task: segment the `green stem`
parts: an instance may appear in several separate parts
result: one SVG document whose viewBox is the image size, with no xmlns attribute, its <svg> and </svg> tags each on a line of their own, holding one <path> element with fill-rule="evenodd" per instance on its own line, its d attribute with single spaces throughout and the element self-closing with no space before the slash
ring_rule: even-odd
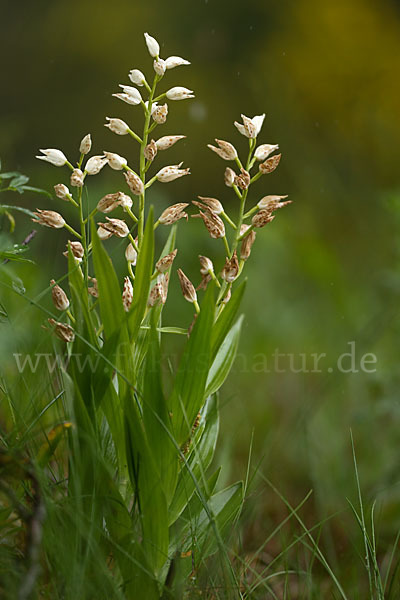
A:
<svg viewBox="0 0 400 600">
<path fill-rule="evenodd" d="M 200 308 L 198 303 L 197 300 L 194 300 L 193 303 L 197 314 L 201 313 L 200 312 Z"/>
<path fill-rule="evenodd" d="M 66 229 L 76 237 L 81 240 L 82 238 L 82 236 L 69 225 L 66 223 L 65 222 L 64 226 Z"/>
<path fill-rule="evenodd" d="M 125 212 L 130 216 L 132 220 L 136 223 L 138 222 L 138 218 L 136 216 L 129 207 L 125 207 Z"/>
<path fill-rule="evenodd" d="M 84 251 L 83 261 L 84 271 L 84 275 L 85 287 L 88 288 L 88 244 L 86 232 L 86 223 L 87 219 L 84 219 L 83 210 L 83 188 L 79 186 L 78 191 L 78 199 L 80 215 L 81 233 L 81 240 Z"/>
<path fill-rule="evenodd" d="M 133 131 L 130 129 L 128 129 L 128 134 L 133 138 L 140 144 L 144 143 L 143 142 L 141 138 Z"/>
<path fill-rule="evenodd" d="M 252 224 L 243 234 L 238 237 L 237 241 L 239 242 L 243 240 L 244 238 L 248 236 L 250 232 L 254 229 L 254 226 Z"/>
<path fill-rule="evenodd" d="M 236 225 L 225 212 L 224 210 L 221 214 L 222 217 L 235 229 L 237 228 Z"/>
<path fill-rule="evenodd" d="M 243 215 L 243 219 L 246 219 L 253 215 L 253 214 L 259 210 L 258 206 L 256 205 L 246 213 Z"/>
<path fill-rule="evenodd" d="M 128 237 L 130 241 L 136 252 L 140 252 L 139 251 L 138 247 L 132 235 L 130 234 L 128 234 Z"/>
<path fill-rule="evenodd" d="M 227 240 L 226 236 L 222 236 L 224 237 L 222 238 L 225 246 L 226 254 L 227 252 L 227 257 L 230 258 L 231 256 L 229 245 Z"/>
</svg>

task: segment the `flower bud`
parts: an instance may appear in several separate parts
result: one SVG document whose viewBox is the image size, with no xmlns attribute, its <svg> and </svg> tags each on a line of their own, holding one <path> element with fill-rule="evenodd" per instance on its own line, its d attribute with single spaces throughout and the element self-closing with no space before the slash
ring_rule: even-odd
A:
<svg viewBox="0 0 400 600">
<path fill-rule="evenodd" d="M 142 99 L 140 92 L 135 88 L 131 86 L 127 86 L 122 84 L 119 86 L 123 89 L 124 93 L 116 93 L 112 95 L 128 104 L 133 106 L 137 105 L 141 103 Z"/>
<path fill-rule="evenodd" d="M 258 212 L 253 216 L 252 221 L 252 225 L 256 228 L 261 228 L 265 226 L 272 221 L 275 217 L 269 210 L 263 209 Z"/>
<path fill-rule="evenodd" d="M 75 338 L 74 330 L 68 325 L 63 323 L 58 322 L 51 318 L 49 318 L 48 321 L 50 325 L 54 328 L 54 332 L 62 341 L 69 342 L 73 342 Z"/>
<path fill-rule="evenodd" d="M 121 201 L 121 196 L 125 196 L 121 191 L 116 193 L 112 193 L 108 194 L 99 200 L 97 207 L 97 211 L 104 213 L 109 213 L 120 205 Z"/>
<path fill-rule="evenodd" d="M 185 59 L 182 58 L 177 56 L 170 56 L 172 57 L 168 57 L 165 61 L 166 65 L 166 69 L 170 69 L 174 68 L 178 66 L 186 65 L 190 65 L 191 63 Z"/>
<path fill-rule="evenodd" d="M 52 228 L 58 229 L 64 227 L 65 221 L 62 216 L 58 213 L 54 211 L 37 209 L 37 212 L 34 213 L 36 219 L 32 219 L 33 222 L 39 224 Z"/>
<path fill-rule="evenodd" d="M 236 173 L 229 167 L 228 166 L 225 170 L 224 177 L 224 181 L 226 186 L 231 187 L 234 185 L 234 179 L 235 181 Z"/>
<path fill-rule="evenodd" d="M 197 301 L 197 296 L 196 291 L 191 281 L 187 277 L 181 269 L 178 269 L 177 271 L 179 278 L 182 291 L 184 297 L 187 301 L 192 303 Z"/>
<path fill-rule="evenodd" d="M 53 303 L 56 309 L 60 311 L 64 311 L 68 309 L 70 304 L 67 296 L 64 290 L 58 285 L 56 283 L 54 279 L 49 282 L 53 286 L 51 290 L 52 297 Z"/>
<path fill-rule="evenodd" d="M 142 181 L 138 175 L 132 171 L 129 171 L 124 173 L 125 178 L 128 185 L 133 194 L 138 196 L 143 194 L 144 192 L 144 185 Z"/>
<path fill-rule="evenodd" d="M 129 72 L 129 78 L 133 84 L 140 86 L 143 86 L 145 81 L 145 77 L 143 73 L 138 69 L 134 69 Z"/>
<path fill-rule="evenodd" d="M 161 77 L 163 76 L 166 70 L 166 64 L 164 60 L 160 58 L 154 60 L 153 65 L 154 70 L 157 75 Z"/>
<path fill-rule="evenodd" d="M 218 148 L 208 143 L 208 147 L 217 154 L 223 159 L 229 161 L 234 160 L 238 157 L 235 147 L 230 143 L 226 141 L 222 140 L 215 139 L 216 143 L 218 144 Z"/>
<path fill-rule="evenodd" d="M 123 193 L 124 192 L 118 192 L 119 196 L 119 204 L 123 209 L 126 213 L 126 209 L 131 209 L 133 204 L 133 200 L 128 195 Z"/>
<path fill-rule="evenodd" d="M 157 180 L 164 183 L 170 182 L 176 179 L 186 175 L 190 174 L 190 169 L 188 168 L 184 169 L 180 169 L 181 163 L 178 165 L 173 165 L 162 168 L 156 175 Z"/>
<path fill-rule="evenodd" d="M 236 176 L 234 181 L 235 185 L 239 187 L 240 189 L 244 190 L 248 189 L 250 182 L 251 178 L 250 175 L 245 169 L 241 168 L 241 174 Z"/>
<path fill-rule="evenodd" d="M 157 277 L 157 281 L 156 283 L 151 290 L 149 295 L 148 302 L 148 306 L 151 307 L 155 306 L 162 300 L 163 292 L 163 287 L 161 282 Z"/>
<path fill-rule="evenodd" d="M 166 103 L 163 105 L 157 105 L 153 110 L 153 106 L 152 109 L 151 114 L 153 119 L 157 124 L 161 124 L 165 123 L 167 118 L 168 112 L 168 106 Z"/>
<path fill-rule="evenodd" d="M 170 100 L 174 100 L 174 101 L 193 98 L 195 97 L 192 90 L 190 90 L 187 88 L 179 86 L 177 86 L 170 89 L 166 92 L 166 97 Z"/>
<path fill-rule="evenodd" d="M 88 293 L 95 298 L 99 298 L 98 283 L 96 278 L 89 277 L 90 282 L 91 280 L 92 286 L 90 287 L 88 287 Z"/>
<path fill-rule="evenodd" d="M 85 155 L 89 153 L 91 149 L 92 145 L 91 135 L 87 134 L 81 141 L 79 149 L 81 154 Z"/>
<path fill-rule="evenodd" d="M 50 163 L 55 166 L 63 166 L 68 162 L 66 156 L 60 150 L 51 148 L 49 149 L 40 149 L 44 156 L 36 156 L 37 159 L 43 160 Z"/>
<path fill-rule="evenodd" d="M 171 266 L 172 265 L 177 253 L 177 249 L 175 249 L 175 250 L 163 257 L 159 259 L 155 266 L 157 271 L 160 273 L 163 273 L 168 270 Z"/>
<path fill-rule="evenodd" d="M 115 170 L 123 170 L 125 166 L 126 168 L 127 162 L 127 160 L 123 157 L 115 153 L 114 153 L 103 151 L 104 154 L 107 160 L 110 167 Z"/>
<path fill-rule="evenodd" d="M 100 225 L 97 230 L 97 234 L 100 240 L 104 241 L 112 237 L 112 233 L 109 231 L 105 229 Z"/>
<path fill-rule="evenodd" d="M 63 184 L 58 184 L 54 186 L 55 193 L 58 198 L 64 200 L 69 201 L 70 193 L 70 192 L 67 186 Z"/>
<path fill-rule="evenodd" d="M 177 135 L 173 136 L 164 136 L 158 139 L 156 142 L 157 149 L 161 151 L 169 148 L 172 146 L 181 139 L 185 138 L 187 136 L 181 135 Z"/>
<path fill-rule="evenodd" d="M 240 251 L 240 257 L 242 260 L 246 260 L 250 257 L 251 249 L 256 237 L 256 231 L 251 230 L 247 236 L 243 238 Z M 246 231 L 250 229 L 250 225 L 243 224 L 240 229 L 240 234 L 241 236 L 246 233 Z"/>
<path fill-rule="evenodd" d="M 125 312 L 129 312 L 133 299 L 133 287 L 130 279 L 127 275 L 124 279 L 124 283 L 122 295 L 122 301 Z"/>
<path fill-rule="evenodd" d="M 70 178 L 70 183 L 72 187 L 83 187 L 84 183 L 84 174 L 80 169 L 76 168 L 72 171 Z"/>
<path fill-rule="evenodd" d="M 201 208 L 204 208 L 204 205 L 210 209 L 216 214 L 220 214 L 224 211 L 223 207 L 221 203 L 218 199 L 214 198 L 206 197 L 197 196 L 204 204 Z M 201 205 L 202 204 L 195 201 L 193 201 L 193 204 L 197 205 Z"/>
<path fill-rule="evenodd" d="M 84 250 L 82 245 L 81 242 L 77 241 L 71 241 L 69 240 L 67 244 L 67 249 L 63 254 L 67 259 L 69 255 L 68 250 L 69 246 L 71 249 L 71 251 L 75 259 L 79 262 L 81 262 L 84 255 Z"/>
<path fill-rule="evenodd" d="M 137 257 L 137 252 L 132 243 L 131 244 L 130 242 L 125 251 L 125 257 L 127 261 L 127 262 L 131 263 L 132 267 L 136 265 Z"/>
<path fill-rule="evenodd" d="M 235 121 L 234 124 L 240 133 L 250 139 L 256 138 L 261 129 L 263 122 L 265 118 L 265 114 L 253 117 L 252 119 L 242 114 L 241 117 L 242 117 L 243 125 Z"/>
<path fill-rule="evenodd" d="M 117 237 L 124 238 L 129 234 L 129 229 L 127 225 L 123 220 L 107 217 L 107 223 L 99 223 L 100 226 L 108 232 Z"/>
<path fill-rule="evenodd" d="M 157 146 L 155 141 L 151 140 L 149 144 L 148 143 L 144 149 L 144 155 L 147 160 L 152 161 L 153 161 L 157 153 Z"/>
<path fill-rule="evenodd" d="M 176 222 L 182 218 L 188 219 L 188 215 L 184 210 L 188 205 L 188 203 L 179 203 L 170 206 L 166 209 L 165 209 L 159 218 L 159 222 L 164 225 L 170 225 Z"/>
<path fill-rule="evenodd" d="M 88 160 L 85 166 L 85 172 L 89 174 L 90 175 L 95 175 L 99 173 L 103 167 L 107 164 L 108 160 L 103 156 L 97 155 L 95 155 Z"/>
<path fill-rule="evenodd" d="M 226 261 L 223 269 L 221 273 L 221 278 L 228 283 L 232 283 L 237 277 L 239 273 L 239 264 L 237 256 L 236 249 L 230 259 L 226 258 Z"/>
<path fill-rule="evenodd" d="M 147 47 L 150 55 L 154 58 L 159 57 L 160 47 L 158 43 L 155 38 L 151 36 L 147 33 L 144 34 Z"/>
<path fill-rule="evenodd" d="M 281 154 L 278 154 L 273 156 L 269 158 L 264 162 L 259 165 L 259 171 L 263 174 L 268 174 L 272 172 L 276 169 L 279 164 L 281 158 Z"/>
<path fill-rule="evenodd" d="M 214 273 L 214 267 L 212 262 L 209 258 L 205 256 L 200 255 L 198 256 L 200 263 L 200 273 L 203 275 L 207 275 L 211 273 Z"/>
<path fill-rule="evenodd" d="M 204 212 L 200 211 L 199 215 L 202 219 L 210 235 L 213 239 L 217 239 L 221 238 L 225 236 L 225 227 L 223 222 L 221 218 L 215 213 L 210 209 Z"/>
<path fill-rule="evenodd" d="M 273 151 L 280 149 L 278 144 L 273 145 L 269 144 L 263 144 L 259 146 L 255 149 L 254 156 L 258 161 L 263 161 L 267 159 Z"/>
<path fill-rule="evenodd" d="M 231 297 L 231 292 L 232 294 L 231 288 L 230 288 L 224 298 L 223 297 L 222 303 L 226 305 L 229 301 Z"/>
<path fill-rule="evenodd" d="M 111 131 L 119 135 L 127 135 L 130 129 L 127 123 L 120 119 L 116 118 L 112 118 L 106 117 L 106 119 L 110 122 L 105 124 L 105 127 L 109 128 Z"/>
<path fill-rule="evenodd" d="M 262 198 L 257 204 L 259 209 L 266 209 L 272 212 L 278 209 L 286 206 L 292 202 L 290 201 L 280 202 L 289 196 L 286 195 L 282 196 L 274 195 L 270 195 Z"/>
</svg>

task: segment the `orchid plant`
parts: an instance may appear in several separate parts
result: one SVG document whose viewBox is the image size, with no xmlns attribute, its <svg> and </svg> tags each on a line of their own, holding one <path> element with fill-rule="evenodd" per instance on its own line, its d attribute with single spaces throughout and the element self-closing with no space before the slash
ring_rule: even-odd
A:
<svg viewBox="0 0 400 600">
<path fill-rule="evenodd" d="M 237 316 L 245 284 L 236 285 L 250 256 L 257 231 L 273 221 L 275 211 L 289 203 L 283 195 L 268 195 L 248 206 L 250 185 L 275 170 L 279 163 L 278 144 L 256 144 L 265 116 L 245 117 L 234 123 L 239 133 L 248 139 L 248 153 L 243 162 L 231 142 L 218 139 L 209 148 L 232 166 L 225 168 L 224 181 L 239 202 L 235 216 L 229 215 L 217 198 L 199 196 L 192 202 L 210 237 L 221 240 L 221 266 L 216 268 L 210 258 L 199 254 L 201 279 L 196 287 L 179 267 L 177 272 L 184 299 L 194 305 L 194 321 L 185 329 L 163 324 L 163 315 L 173 263 L 178 259 L 175 245 L 177 221 L 188 218 L 188 201 L 171 205 L 154 219 L 154 208 L 149 206 L 148 193 L 155 183 L 167 184 L 191 173 L 181 164 L 164 166 L 150 174 L 158 157 L 186 137 L 182 134 L 156 136 L 156 130 L 167 121 L 169 102 L 194 98 L 192 90 L 178 86 L 159 93 L 157 88 L 171 69 L 191 64 L 177 55 L 162 60 L 158 41 L 146 33 L 144 38 L 153 61 L 154 76 L 150 83 L 139 69 L 129 71 L 130 85 L 121 84 L 115 98 L 143 110 L 144 124 L 141 134 L 118 117 L 107 117 L 106 127 L 117 136 L 129 135 L 139 148 L 136 162 L 109 151 L 89 157 L 93 143 L 88 133 L 80 143 L 78 161 L 73 165 L 60 149 L 43 149 L 37 158 L 70 171 L 69 181 L 55 185 L 56 198 L 75 207 L 76 222 L 69 224 L 59 211 L 37 209 L 33 221 L 53 229 L 67 229 L 70 238 L 64 253 L 68 261 L 68 291 L 52 278 L 49 289 L 57 314 L 49 315 L 47 327 L 65 343 L 69 366 L 60 370 L 60 393 L 64 396 L 66 450 L 67 462 L 57 462 L 58 476 L 71 510 L 79 519 L 58 520 L 61 538 L 69 527 L 73 532 L 77 563 L 85 566 L 79 577 L 90 577 L 98 549 L 113 580 L 118 582 L 119 596 L 124 599 L 178 597 L 178 586 L 192 585 L 207 557 L 218 551 L 230 564 L 224 541 L 240 512 L 245 492 L 242 481 L 216 492 L 220 469 L 208 474 L 219 433 L 218 393 L 232 366 L 238 345 L 242 318 Z M 121 191 L 111 192 L 98 200 L 92 210 L 86 209 L 84 191 L 91 179 L 107 166 L 122 173 Z M 162 366 L 166 359 L 162 351 L 162 337 L 169 333 L 183 334 L 184 345 L 180 362 L 166 384 Z M 121 285 L 106 248 L 109 237 L 125 238 L 126 275 Z M 49 577 L 64 570 L 60 558 L 49 554 L 45 560 Z M 63 573 L 63 598 L 77 597 L 76 573 L 73 582 Z M 157 227 L 171 229 L 163 249 L 157 249 Z M 45 462 L 37 467 L 48 470 L 56 447 L 53 442 Z M 123 210 L 124 219 L 108 215 Z M 96 597 L 103 598 L 103 590 L 96 590 Z M 228 568 L 228 575 L 235 580 L 234 572 Z"/>
</svg>

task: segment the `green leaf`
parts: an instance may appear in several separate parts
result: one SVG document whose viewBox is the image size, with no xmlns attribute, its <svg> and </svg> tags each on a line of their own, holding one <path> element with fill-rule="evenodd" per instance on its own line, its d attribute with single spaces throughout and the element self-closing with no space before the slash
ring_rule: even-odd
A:
<svg viewBox="0 0 400 600">
<path fill-rule="evenodd" d="M 240 335 L 241 326 L 243 321 L 243 316 L 241 316 L 229 332 L 222 343 L 214 360 L 211 366 L 208 376 L 206 388 L 206 395 L 208 396 L 213 394 L 221 387 L 229 373 L 236 356 Z"/>
<path fill-rule="evenodd" d="M 21 174 L 18 174 L 10 181 L 9 186 L 12 187 L 17 188 L 25 184 L 29 181 L 29 177 L 26 176 Z"/>
<path fill-rule="evenodd" d="M 129 329 L 131 338 L 134 342 L 136 338 L 145 313 L 150 289 L 150 285 L 153 266 L 154 250 L 153 208 L 151 207 L 147 220 L 141 246 L 138 255 L 135 276 L 133 298 L 132 306 L 129 315 Z"/>
<path fill-rule="evenodd" d="M 3 213 L 7 211 L 14 211 L 21 212 L 33 218 L 36 217 L 34 213 L 28 209 L 22 207 L 9 205 L 0 204 L 0 213 Z"/>
<path fill-rule="evenodd" d="M 232 294 L 230 301 L 225 306 L 213 328 L 212 335 L 212 360 L 214 360 L 221 345 L 232 326 L 236 317 L 246 286 L 246 281 L 243 281 L 237 289 Z"/>
<path fill-rule="evenodd" d="M 201 489 L 204 485 L 205 473 L 211 463 L 214 453 L 219 430 L 219 415 L 217 397 L 213 396 L 208 398 L 204 408 L 202 418 L 189 455 L 187 458 L 187 465 L 183 464 L 179 475 L 178 484 L 173 499 L 169 508 L 169 521 L 170 525 L 175 522 L 187 505 L 196 489 L 196 485 Z"/>
<path fill-rule="evenodd" d="M 179 365 L 170 400 L 170 408 L 175 438 L 178 444 L 182 445 L 188 437 L 195 418 L 204 402 L 205 396 L 205 387 L 210 365 L 211 339 L 214 315 L 214 289 L 210 285 L 202 301 L 201 310 L 191 333 Z"/>
</svg>

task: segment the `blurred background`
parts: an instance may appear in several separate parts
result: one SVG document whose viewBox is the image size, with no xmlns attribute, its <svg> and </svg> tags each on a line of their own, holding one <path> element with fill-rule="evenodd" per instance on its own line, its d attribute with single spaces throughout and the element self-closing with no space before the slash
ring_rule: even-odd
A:
<svg viewBox="0 0 400 600">
<path fill-rule="evenodd" d="M 246 1 L 146 2 L 90 0 L 15 2 L 2 0 L 2 82 L 0 92 L 0 155 L 5 170 L 19 170 L 29 175 L 31 185 L 51 190 L 54 184 L 67 181 L 67 172 L 34 159 L 40 148 L 61 148 L 74 163 L 81 137 L 91 131 L 94 152 L 115 151 L 135 162 L 136 148 L 133 141 L 116 136 L 103 126 L 106 116 L 124 118 L 139 132 L 143 118 L 140 107 L 130 107 L 112 97 L 133 67 L 151 75 L 152 67 L 143 39 L 144 30 L 159 39 L 162 57 L 179 54 L 193 63 L 168 72 L 165 86 L 182 85 L 195 90 L 195 100 L 170 104 L 168 121 L 156 135 L 185 134 L 188 138 L 163 155 L 157 166 L 183 161 L 193 175 L 169 184 L 154 186 L 149 196 L 160 211 L 170 203 L 191 201 L 198 194 L 220 198 L 229 214 L 237 210 L 236 196 L 223 183 L 224 162 L 205 147 L 216 137 L 231 141 L 243 155 L 248 143 L 232 125 L 241 115 L 267 114 L 259 142 L 279 144 L 283 157 L 279 168 L 253 186 L 249 201 L 254 203 L 267 194 L 289 194 L 293 204 L 278 214 L 274 222 L 259 233 L 247 266 L 248 284 L 242 311 L 246 314 L 238 361 L 222 393 L 222 433 L 219 444 L 219 459 L 225 463 L 224 482 L 245 476 L 251 447 L 251 473 L 259 469 L 251 489 L 243 531 L 243 549 L 251 553 L 287 514 L 285 506 L 263 481 L 262 472 L 294 506 L 312 489 L 314 493 L 302 511 L 310 527 L 329 517 L 322 534 L 325 551 L 333 564 L 354 579 L 363 559 L 353 559 L 361 539 L 345 498 L 357 498 L 350 434 L 352 430 L 366 506 L 377 498 L 376 519 L 382 556 L 394 541 L 400 524 L 399 448 L 400 438 L 399 368 L 400 220 L 399 151 L 400 125 L 400 2 L 393 0 L 314 0 Z M 30 256 L 36 263 L 36 268 L 14 267 L 32 298 L 66 270 L 62 251 L 68 237 L 62 233 L 41 229 L 32 243 Z M 12 353 L 33 344 L 43 317 L 26 303 L 1 289 L 0 300 L 7 308 L 11 323 L 0 338 L 2 365 L 12 373 Z M 178 264 L 194 280 L 199 282 L 197 254 L 206 254 L 222 266 L 223 244 L 209 238 L 198 219 L 180 223 Z M 91 203 L 121 187 L 121 174 L 106 169 L 90 183 Z M 191 319 L 191 307 L 181 298 L 175 277 L 168 317 L 170 324 L 186 326 Z M 66 205 L 35 195 L 9 195 L 1 200 L 30 207 L 52 208 L 68 214 Z M 337 357 L 354 348 L 355 372 L 343 373 L 337 369 Z M 20 242 L 32 227 L 25 215 L 17 218 L 16 236 Z M 376 355 L 376 362 L 363 371 L 360 361 L 366 353 Z M 324 353 L 319 372 L 313 372 L 312 354 Z M 283 354 L 277 368 L 273 353 Z M 41 301 L 50 306 L 48 293 Z"/>
</svg>

